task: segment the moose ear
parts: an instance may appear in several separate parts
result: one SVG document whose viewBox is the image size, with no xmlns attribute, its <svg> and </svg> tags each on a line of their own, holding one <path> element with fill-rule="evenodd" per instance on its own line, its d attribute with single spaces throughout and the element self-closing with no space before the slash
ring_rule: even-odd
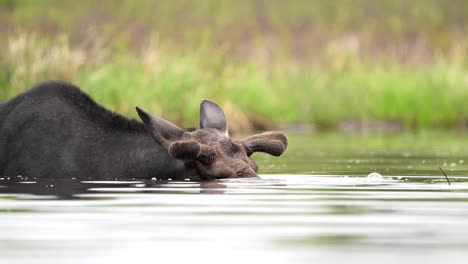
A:
<svg viewBox="0 0 468 264">
<path fill-rule="evenodd" d="M 247 153 L 249 156 L 255 152 L 263 152 L 275 156 L 279 156 L 286 150 L 287 146 L 287 139 L 285 135 L 280 132 L 266 132 L 261 134 L 255 135 L 247 138 L 242 141 L 247 150 Z"/>
<path fill-rule="evenodd" d="M 213 102 L 208 100 L 203 100 L 200 106 L 200 128 L 212 128 L 220 130 L 228 134 L 228 128 L 226 118 L 223 110 L 217 104 Z"/>
<path fill-rule="evenodd" d="M 184 135 L 185 131 L 177 126 L 168 121 L 158 117 L 151 115 L 140 108 L 136 105 L 136 110 L 139 116 L 144 123 L 147 129 L 155 140 L 161 145 L 166 148 L 168 148 L 169 144 L 174 141 L 182 139 L 183 135 Z"/>
</svg>

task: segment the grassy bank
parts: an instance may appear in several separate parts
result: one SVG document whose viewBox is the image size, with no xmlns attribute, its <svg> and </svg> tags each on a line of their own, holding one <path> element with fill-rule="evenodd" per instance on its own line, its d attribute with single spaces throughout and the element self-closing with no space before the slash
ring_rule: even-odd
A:
<svg viewBox="0 0 468 264">
<path fill-rule="evenodd" d="M 378 6 L 372 1 L 362 0 L 352 4 L 345 1 L 318 2 L 298 1 L 286 5 L 281 1 L 272 1 L 267 4 L 260 1 L 201 1 L 199 6 L 187 1 L 160 2 L 142 1 L 136 6 L 125 0 L 114 9 L 112 1 L 104 1 L 98 7 L 93 1 L 71 2 L 49 1 L 47 11 L 35 1 L 2 1 L 1 8 L 5 47 L 0 53 L 0 100 L 5 100 L 44 79 L 65 79 L 78 84 L 100 103 L 119 112 L 134 116 L 134 105 L 139 105 L 184 126 L 193 126 L 197 119 L 199 102 L 206 97 L 219 102 L 226 110 L 233 129 L 238 130 L 272 126 L 281 123 L 312 123 L 321 128 L 335 128 L 347 120 L 392 121 L 408 128 L 450 127 L 466 125 L 468 119 L 468 40 L 466 36 L 468 8 L 462 1 L 454 1 L 452 5 L 444 5 L 442 1 L 381 1 Z"/>
</svg>

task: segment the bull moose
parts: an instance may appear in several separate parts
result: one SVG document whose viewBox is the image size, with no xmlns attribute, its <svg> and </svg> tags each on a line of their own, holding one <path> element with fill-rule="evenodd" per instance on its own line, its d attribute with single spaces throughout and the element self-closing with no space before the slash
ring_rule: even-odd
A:
<svg viewBox="0 0 468 264">
<path fill-rule="evenodd" d="M 200 105 L 200 129 L 182 129 L 168 121 L 152 115 L 137 106 L 136 111 L 143 122 L 128 118 L 110 111 L 99 105 L 76 86 L 62 81 L 47 81 L 40 84 L 6 102 L 0 103 L 0 176 L 19 176 L 37 178 L 70 178 L 99 180 L 132 178 L 145 179 L 167 179 L 200 181 L 240 177 L 257 177 L 258 166 L 250 157 L 255 152 L 262 152 L 279 157 L 287 148 L 287 138 L 281 132 L 267 132 L 249 137 L 242 140 L 231 140 L 228 135 L 228 127 L 224 112 L 216 103 L 205 100 Z"/>
</svg>

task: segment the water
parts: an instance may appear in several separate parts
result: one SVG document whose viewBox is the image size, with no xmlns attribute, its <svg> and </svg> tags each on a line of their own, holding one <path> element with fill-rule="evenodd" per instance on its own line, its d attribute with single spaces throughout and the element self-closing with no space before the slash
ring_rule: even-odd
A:
<svg viewBox="0 0 468 264">
<path fill-rule="evenodd" d="M 423 133 L 381 136 L 321 134 L 292 136 L 287 154 L 279 159 L 260 155 L 256 157 L 262 169 L 261 180 L 227 180 L 208 183 L 152 181 L 116 181 L 102 182 L 66 180 L 18 181 L 14 179 L 0 179 L 0 263 L 124 263 L 140 261 L 226 263 L 252 262 L 283 263 L 369 263 L 377 261 L 387 263 L 468 263 L 468 136 L 460 133 Z M 445 171 L 451 182 L 450 186 L 438 166 Z"/>
</svg>

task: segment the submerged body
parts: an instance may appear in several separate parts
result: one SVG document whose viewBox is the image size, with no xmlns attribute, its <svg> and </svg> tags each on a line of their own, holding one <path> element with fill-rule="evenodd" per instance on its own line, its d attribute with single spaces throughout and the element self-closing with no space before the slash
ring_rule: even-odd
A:
<svg viewBox="0 0 468 264">
<path fill-rule="evenodd" d="M 249 157 L 258 145 L 254 144 L 249 148 L 248 144 L 232 142 L 227 136 L 227 125 L 222 123 L 224 115 L 216 104 L 209 102 L 201 109 L 207 113 L 201 119 L 202 129 L 191 132 L 183 130 L 165 120 L 150 115 L 138 108 L 138 113 L 144 122 L 128 119 L 112 112 L 95 103 L 91 98 L 74 85 L 59 81 L 52 81 L 39 84 L 28 91 L 0 105 L 0 176 L 21 176 L 34 178 L 72 178 L 102 180 L 102 179 L 143 178 L 204 180 L 208 179 L 234 177 L 254 177 L 257 165 L 251 163 Z M 241 146 L 244 157 L 238 153 L 226 153 L 226 142 Z M 245 171 L 243 175 L 233 171 L 233 167 L 238 167 Z M 287 144 L 284 137 L 284 149 Z M 225 161 L 221 166 L 220 159 Z"/>
</svg>

